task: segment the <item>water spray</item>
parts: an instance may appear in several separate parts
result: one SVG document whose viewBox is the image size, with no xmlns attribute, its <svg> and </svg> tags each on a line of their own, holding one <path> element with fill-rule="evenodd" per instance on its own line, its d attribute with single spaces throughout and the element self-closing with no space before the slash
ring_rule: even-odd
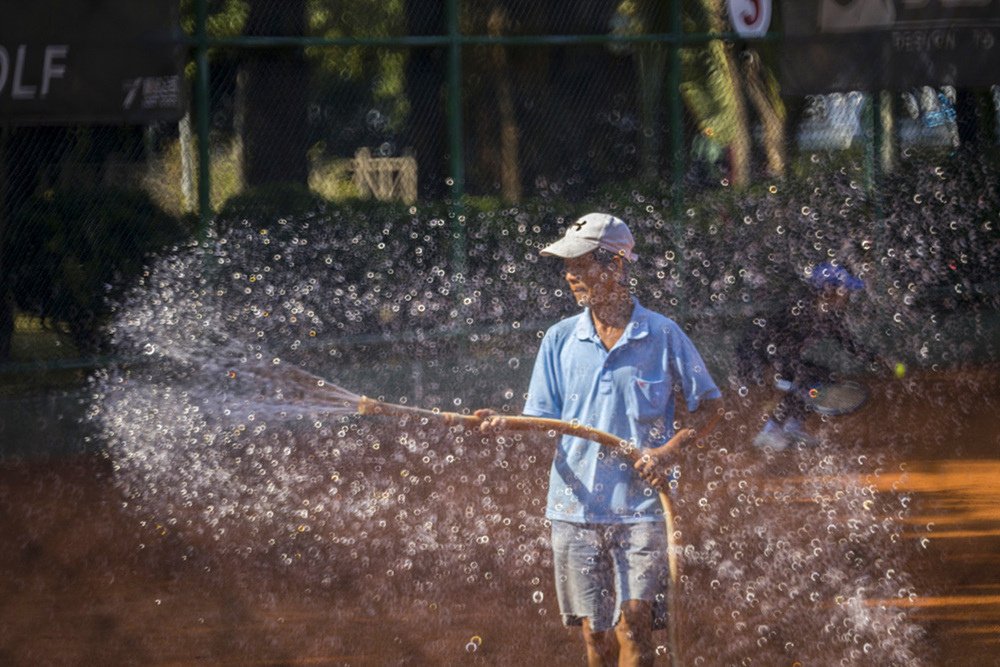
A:
<svg viewBox="0 0 1000 667">
<path fill-rule="evenodd" d="M 300 368 L 276 366 L 253 368 L 248 372 L 258 378 L 277 382 L 290 391 L 288 398 L 303 400 L 313 405 L 322 405 L 341 413 L 348 412 L 366 416 L 415 417 L 472 430 L 479 429 L 484 419 L 476 416 L 391 403 L 357 394 Z M 504 430 L 567 435 L 587 439 L 624 455 L 634 464 L 641 460 L 643 453 L 633 442 L 583 424 L 556 419 L 525 416 L 498 416 L 494 418 L 497 429 Z M 676 602 L 676 589 L 679 578 L 679 563 L 672 507 L 665 488 L 657 488 L 668 539 L 667 555 L 671 582 L 667 595 L 669 640 L 672 665 L 681 666 L 678 639 L 678 606 Z"/>
</svg>

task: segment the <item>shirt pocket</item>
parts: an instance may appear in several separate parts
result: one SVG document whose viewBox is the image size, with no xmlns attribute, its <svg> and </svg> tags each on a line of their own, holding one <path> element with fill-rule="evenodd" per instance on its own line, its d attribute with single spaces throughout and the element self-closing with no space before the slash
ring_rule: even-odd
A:
<svg viewBox="0 0 1000 667">
<path fill-rule="evenodd" d="M 652 380 L 635 378 L 631 383 L 628 393 L 628 416 L 642 423 L 651 422 L 664 417 L 668 393 L 667 384 L 663 379 Z"/>
</svg>

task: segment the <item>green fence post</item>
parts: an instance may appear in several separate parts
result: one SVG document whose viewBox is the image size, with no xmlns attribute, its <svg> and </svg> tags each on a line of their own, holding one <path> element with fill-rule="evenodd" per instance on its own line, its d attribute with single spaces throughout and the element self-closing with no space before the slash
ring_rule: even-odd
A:
<svg viewBox="0 0 1000 667">
<path fill-rule="evenodd" d="M 463 203 L 465 195 L 465 151 L 462 140 L 462 39 L 459 21 L 460 13 L 459 0 L 448 0 L 448 149 L 451 154 L 449 169 L 451 176 L 451 202 L 448 208 L 450 218 L 451 240 L 451 265 L 452 273 L 465 273 L 465 213 Z"/>
<path fill-rule="evenodd" d="M 880 220 L 882 216 L 879 188 L 882 179 L 883 169 L 883 154 L 886 144 L 886 140 L 883 123 L 882 109 L 883 105 L 883 92 L 876 90 L 871 95 L 873 140 L 872 153 L 872 171 L 870 188 L 873 205 L 873 210 L 876 220 Z"/>
<path fill-rule="evenodd" d="M 683 182 L 685 162 L 683 152 L 684 148 L 683 129 L 683 108 L 680 94 L 681 74 L 681 46 L 684 41 L 682 18 L 682 8 L 680 0 L 672 0 L 670 10 L 670 29 L 668 87 L 668 105 L 670 134 L 669 141 L 670 160 L 671 204 L 673 240 L 676 265 L 680 281 L 676 294 L 679 303 L 675 308 L 676 317 L 683 322 L 687 320 L 688 312 L 688 304 L 684 294 L 686 287 L 686 263 L 684 255 L 685 249 L 682 239 L 685 229 L 685 222 L 683 216 Z M 671 652 L 676 651 L 676 645 L 671 637 Z"/>
<path fill-rule="evenodd" d="M 208 44 L 206 25 L 207 21 L 207 0 L 196 0 L 196 27 L 195 31 L 196 47 L 195 51 L 196 75 L 194 91 L 196 118 L 196 130 L 198 138 L 198 159 L 199 237 L 204 238 L 207 233 L 212 214 L 210 192 L 210 178 L 209 97 Z"/>
<path fill-rule="evenodd" d="M 683 181 L 685 162 L 684 157 L 683 122 L 682 124 L 683 110 L 679 88 L 681 83 L 681 56 L 680 49 L 683 38 L 682 9 L 680 0 L 674 0 L 671 4 L 669 58 L 668 91 L 670 123 L 670 151 L 672 208 L 675 215 L 679 216 L 682 210 Z"/>
<path fill-rule="evenodd" d="M 452 273 L 464 273 L 466 265 L 464 210 L 464 157 L 461 83 L 462 53 L 462 43 L 460 31 L 460 13 L 459 0 L 447 0 L 448 51 L 448 125 L 450 160 L 450 171 L 452 200 L 449 210 L 451 219 L 450 226 L 452 234 Z"/>
</svg>

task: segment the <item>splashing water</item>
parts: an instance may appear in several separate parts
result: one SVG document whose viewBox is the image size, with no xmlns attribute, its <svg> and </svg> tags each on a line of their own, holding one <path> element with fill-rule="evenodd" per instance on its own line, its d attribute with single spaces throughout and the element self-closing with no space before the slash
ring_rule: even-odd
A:
<svg viewBox="0 0 1000 667">
<path fill-rule="evenodd" d="M 687 652 L 693 664 L 737 664 L 747 655 L 771 664 L 807 663 L 819 659 L 825 664 L 921 664 L 922 628 L 899 606 L 917 594 L 906 568 L 915 550 L 903 537 L 899 500 L 876 492 L 859 474 L 846 475 L 844 461 L 853 448 L 830 444 L 791 453 L 770 454 L 764 459 L 745 453 L 710 454 L 701 498 L 687 498 L 678 503 L 678 513 L 689 518 L 684 527 L 686 573 L 681 584 L 685 600 L 695 600 L 709 608 L 691 615 L 714 618 L 712 631 L 698 634 Z M 775 475 L 775 466 L 795 466 L 791 474 Z M 704 511 L 691 513 L 692 501 Z"/>
<path fill-rule="evenodd" d="M 156 264 L 116 310 L 110 331 L 114 348 L 127 362 L 94 376 L 90 416 L 99 427 L 128 507 L 142 519 L 158 524 L 196 546 L 243 557 L 247 568 L 282 568 L 329 588 L 359 586 L 375 577 L 378 592 L 366 604 L 394 598 L 427 606 L 457 587 L 495 587 L 508 579 L 545 566 L 547 540 L 536 503 L 546 474 L 523 445 L 484 448 L 464 434 L 419 419 L 353 418 L 361 396 L 324 379 L 347 374 L 366 387 L 388 385 L 396 402 L 409 402 L 404 383 L 414 381 L 413 373 L 398 373 L 413 361 L 412 343 L 401 333 L 396 349 L 374 340 L 379 351 L 332 342 L 326 332 L 340 332 L 371 318 L 390 331 L 404 327 L 395 319 L 421 320 L 439 296 L 452 305 L 447 287 L 424 293 L 425 275 L 405 283 L 394 278 L 382 289 L 375 277 L 344 285 L 344 270 L 322 272 L 341 240 L 303 233 L 310 225 L 297 223 L 297 236 L 275 251 L 273 235 L 242 227 L 204 247 L 183 248 Z M 433 393 L 443 383 L 417 377 L 429 404 L 457 404 Z M 400 305 L 421 299 L 406 315 L 386 308 L 395 284 Z M 476 378 L 480 370 L 467 364 L 455 371 Z M 512 498 L 523 493 L 534 503 L 513 502 Z M 446 284 L 443 272 L 431 271 L 431 278 Z M 504 478 L 487 479 L 490 470 L 504 472 Z M 472 288 L 464 299 L 473 308 Z"/>
<path fill-rule="evenodd" d="M 553 596 L 542 594 L 539 582 L 551 577 L 547 527 L 543 515 L 551 440 L 521 434 L 490 439 L 418 420 L 354 418 L 360 396 L 323 379 L 329 377 L 399 403 L 517 411 L 544 324 L 574 310 L 559 282 L 558 267 L 540 263 L 537 248 L 557 233 L 558 224 L 534 224 L 527 212 L 510 209 L 470 227 L 470 255 L 481 260 L 465 274 L 448 274 L 432 230 L 444 222 L 420 219 L 368 224 L 346 234 L 336 211 L 259 229 L 246 222 L 159 261 L 118 307 L 110 332 L 113 349 L 130 361 L 94 377 L 91 416 L 100 430 L 128 507 L 140 517 L 153 519 L 192 543 L 243 557 L 248 567 L 278 568 L 330 586 L 364 586 L 369 604 L 431 605 L 463 593 L 516 588 L 525 612 L 542 613 Z M 749 447 L 762 413 L 759 390 L 732 377 L 731 411 L 719 435 L 681 453 L 676 501 L 683 566 L 681 589 L 685 652 L 690 664 L 919 664 L 925 659 L 919 626 L 903 605 L 919 592 L 908 571 L 915 543 L 903 533 L 910 510 L 895 494 L 876 491 L 868 479 L 893 468 L 892 450 L 914 435 L 861 432 L 866 418 L 822 419 L 820 447 L 772 454 Z M 754 303 L 785 277 L 786 263 L 802 268 L 838 254 L 858 260 L 872 304 L 856 325 L 934 365 L 960 354 L 922 302 L 938 283 L 955 278 L 957 300 L 977 291 L 975 277 L 935 268 L 950 251 L 972 253 L 956 231 L 950 243 L 913 232 L 933 216 L 922 208 L 887 207 L 900 221 L 859 240 L 846 233 L 865 199 L 851 170 L 787 198 L 779 188 L 743 203 L 750 210 L 721 232 L 716 220 L 700 226 L 692 210 L 687 229 L 670 231 L 664 218 L 672 203 L 634 193 L 634 206 L 623 212 L 644 247 L 652 278 L 636 287 L 644 303 L 681 319 L 684 314 L 709 313 L 690 327 L 721 385 L 733 363 L 724 318 L 752 319 Z M 914 385 L 873 387 L 872 409 L 885 410 Z M 965 340 L 983 344 L 981 317 Z M 960 220 L 951 198 L 931 199 Z M 933 175 L 928 190 L 943 193 L 950 186 Z M 891 272 L 907 272 L 902 284 Z"/>
</svg>

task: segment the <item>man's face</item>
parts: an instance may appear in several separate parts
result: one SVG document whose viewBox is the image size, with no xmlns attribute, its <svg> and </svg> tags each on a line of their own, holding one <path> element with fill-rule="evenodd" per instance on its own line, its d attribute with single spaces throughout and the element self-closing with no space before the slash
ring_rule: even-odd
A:
<svg viewBox="0 0 1000 667">
<path fill-rule="evenodd" d="M 564 259 L 564 274 L 570 289 L 579 306 L 587 307 L 607 303 L 614 292 L 618 281 L 618 273 L 614 264 L 606 265 L 596 260 L 593 253 L 589 253 L 580 257 Z"/>
</svg>

